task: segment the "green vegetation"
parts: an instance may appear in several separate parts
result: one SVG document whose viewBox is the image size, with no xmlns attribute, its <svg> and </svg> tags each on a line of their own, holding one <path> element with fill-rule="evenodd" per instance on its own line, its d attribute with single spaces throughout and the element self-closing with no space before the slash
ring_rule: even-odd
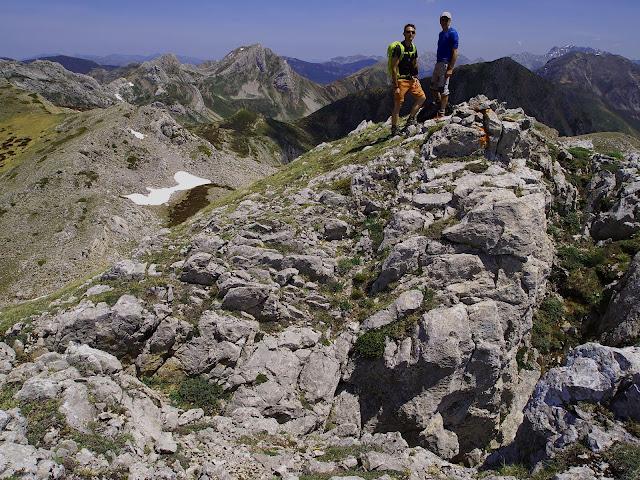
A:
<svg viewBox="0 0 640 480">
<path fill-rule="evenodd" d="M 91 188 L 94 182 L 98 180 L 99 176 L 96 171 L 90 170 L 83 170 L 76 173 L 77 177 L 84 177 L 84 186 L 87 188 Z"/>
<path fill-rule="evenodd" d="M 255 385 L 259 385 L 267 382 L 268 381 L 268 377 L 263 373 L 258 373 L 254 382 Z"/>
<path fill-rule="evenodd" d="M 36 182 L 36 186 L 40 189 L 44 189 L 45 186 L 49 183 L 50 179 L 47 177 L 43 177 Z"/>
<path fill-rule="evenodd" d="M 495 471 L 485 471 L 480 478 L 495 474 L 505 476 L 512 476 L 518 479 L 535 480 L 552 480 L 557 474 L 567 471 L 571 466 L 582 465 L 586 463 L 581 457 L 588 455 L 589 450 L 584 446 L 580 444 L 574 444 L 574 445 L 556 454 L 554 458 L 543 462 L 542 468 L 535 473 L 530 473 L 529 469 L 526 465 L 518 464 L 504 464 Z"/>
<path fill-rule="evenodd" d="M 140 162 L 140 158 L 133 154 L 128 156 L 126 160 L 127 164 L 127 168 L 131 170 L 137 170 L 138 166 Z"/>
<path fill-rule="evenodd" d="M 338 260 L 337 265 L 337 270 L 338 274 L 343 275 L 347 273 L 353 269 L 353 268 L 362 264 L 362 258 L 358 255 L 351 257 L 343 257 Z"/>
<path fill-rule="evenodd" d="M 564 304 L 557 296 L 548 296 L 544 300 L 539 308 L 534 315 L 531 343 L 541 354 L 546 355 L 552 352 L 562 351 L 568 342 L 565 334 L 562 330 L 562 326 L 565 314 Z"/>
<path fill-rule="evenodd" d="M 384 230 L 386 223 L 388 212 L 382 212 L 373 214 L 366 218 L 364 224 L 364 228 L 369 231 L 369 236 L 372 242 L 373 248 L 376 252 L 384 239 Z"/>
<path fill-rule="evenodd" d="M 604 454 L 604 458 L 609 464 L 615 478 L 622 480 L 635 480 L 640 478 L 640 446 L 633 444 L 617 444 L 612 447 Z"/>
<path fill-rule="evenodd" d="M 73 429 L 67 425 L 64 416 L 59 411 L 61 400 L 45 400 L 47 401 L 32 402 L 20 404 L 21 411 L 27 420 L 27 438 L 30 444 L 37 447 L 44 446 L 44 436 L 52 429 L 58 430 L 63 437 L 70 437 L 77 443 L 79 448 L 86 448 L 98 454 L 104 454 L 108 452 L 119 454 L 127 442 L 133 441 L 129 434 L 119 434 L 113 437 L 108 436 L 101 433 L 99 424 L 91 421 L 87 426 L 90 433 L 84 433 Z"/>
<path fill-rule="evenodd" d="M 442 219 L 434 221 L 434 222 L 422 231 L 422 235 L 432 239 L 442 239 L 442 232 L 446 229 L 458 223 L 460 221 L 455 217 L 450 217 L 448 218 Z"/>
<path fill-rule="evenodd" d="M 34 150 L 44 145 L 48 137 L 58 138 L 60 134 L 54 128 L 68 116 L 56 107 L 46 106 L 29 94 L 6 83 L 2 82 L 4 87 L 0 89 L 0 130 L 0 174 L 14 168 L 24 162 Z"/>
<path fill-rule="evenodd" d="M 351 195 L 351 185 L 352 177 L 346 177 L 341 179 L 335 180 L 329 187 L 330 189 L 335 191 L 345 196 Z"/>
<path fill-rule="evenodd" d="M 220 385 L 211 382 L 201 377 L 189 377 L 180 379 L 164 380 L 154 377 L 143 377 L 142 380 L 147 386 L 161 391 L 168 395 L 173 404 L 178 407 L 186 409 L 201 408 L 204 410 L 206 415 L 217 415 L 220 411 L 220 401 L 226 398 L 226 394 Z"/>
<path fill-rule="evenodd" d="M 16 407 L 19 405 L 18 401 L 13 398 L 14 394 L 20 389 L 20 385 L 14 385 L 10 384 L 8 385 L 4 385 L 0 390 L 0 410 L 8 410 Z"/>
<path fill-rule="evenodd" d="M 261 153 L 268 153 L 273 160 L 278 160 L 283 152 L 297 152 L 302 153 L 310 149 L 312 145 L 312 141 L 308 134 L 296 126 L 269 118 L 265 118 L 250 110 L 240 109 L 221 122 L 205 125 L 195 125 L 191 127 L 192 132 L 207 140 L 218 149 L 222 150 L 227 148 L 244 157 L 250 156 L 259 157 Z M 200 153 L 204 153 L 207 157 L 211 155 L 208 147 L 200 145 L 198 149 Z"/>
<path fill-rule="evenodd" d="M 431 290 L 424 291 L 424 300 L 419 310 L 406 317 L 379 328 L 366 332 L 357 338 L 354 348 L 355 352 L 362 357 L 369 359 L 375 359 L 382 358 L 387 337 L 396 340 L 400 340 L 409 336 L 414 332 L 416 326 L 422 315 L 437 306 L 437 301 L 435 293 Z"/>
<path fill-rule="evenodd" d="M 466 165 L 465 170 L 474 173 L 478 174 L 483 173 L 489 168 L 489 163 L 485 161 L 482 161 L 478 162 L 473 162 Z"/>
<path fill-rule="evenodd" d="M 212 155 L 212 151 L 211 150 L 208 146 L 204 145 L 200 144 L 202 145 L 198 145 L 198 151 L 202 154 L 207 157 L 209 157 Z"/>
<path fill-rule="evenodd" d="M 0 333 L 3 334 L 11 327 L 18 322 L 22 321 L 28 324 L 30 317 L 40 314 L 46 310 L 51 311 L 49 304 L 56 300 L 73 295 L 78 296 L 82 284 L 89 278 L 91 278 L 103 270 L 103 266 L 100 266 L 97 270 L 92 272 L 85 277 L 72 282 L 50 295 L 44 296 L 36 300 L 26 302 L 8 307 L 0 311 Z M 9 339 L 4 339 L 5 342 Z"/>
<path fill-rule="evenodd" d="M 605 152 L 605 155 L 616 159 L 621 161 L 624 160 L 624 156 L 623 153 L 617 150 L 615 150 L 611 151 Z"/>
</svg>

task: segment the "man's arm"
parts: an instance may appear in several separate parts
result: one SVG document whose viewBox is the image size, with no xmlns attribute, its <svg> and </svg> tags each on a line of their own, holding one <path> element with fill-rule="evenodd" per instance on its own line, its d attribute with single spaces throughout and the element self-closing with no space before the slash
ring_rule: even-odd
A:
<svg viewBox="0 0 640 480">
<path fill-rule="evenodd" d="M 451 59 L 448 65 L 448 68 L 446 74 L 447 76 L 451 76 L 458 57 L 458 49 L 456 49 L 458 48 L 452 49 L 452 54 Z"/>
<path fill-rule="evenodd" d="M 417 55 L 415 56 L 412 62 L 412 72 L 416 81 L 418 80 L 419 71 L 418 68 Z"/>
<path fill-rule="evenodd" d="M 392 59 L 392 77 L 393 87 L 397 89 L 399 86 L 398 82 L 399 70 L 400 57 L 393 56 Z"/>
</svg>

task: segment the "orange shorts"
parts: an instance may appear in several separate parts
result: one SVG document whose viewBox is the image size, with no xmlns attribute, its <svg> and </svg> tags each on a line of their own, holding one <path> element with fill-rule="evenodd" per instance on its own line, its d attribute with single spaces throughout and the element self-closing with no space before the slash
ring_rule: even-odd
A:
<svg viewBox="0 0 640 480">
<path fill-rule="evenodd" d="M 408 91 L 417 98 L 426 97 L 419 81 L 411 79 L 409 80 L 400 79 L 398 82 L 399 90 L 399 94 L 394 87 L 394 100 L 402 104 Z"/>
</svg>

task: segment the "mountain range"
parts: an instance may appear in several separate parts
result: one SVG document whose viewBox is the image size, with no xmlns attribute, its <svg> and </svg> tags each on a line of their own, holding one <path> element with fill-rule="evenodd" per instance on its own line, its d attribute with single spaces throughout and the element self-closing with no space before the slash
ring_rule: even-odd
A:
<svg viewBox="0 0 640 480">
<path fill-rule="evenodd" d="M 298 121 L 298 126 L 306 125 L 306 133 L 317 139 L 335 138 L 345 133 L 366 118 L 380 119 L 390 108 L 385 88 L 388 83 L 385 62 L 375 63 L 328 85 L 319 85 L 298 74 L 286 59 L 259 45 L 237 48 L 219 61 L 212 61 L 197 65 L 182 64 L 174 55 L 164 55 L 151 61 L 110 70 L 94 69 L 90 73 L 99 83 L 85 77 L 74 83 L 66 70 L 47 69 L 59 79 L 42 82 L 37 71 L 29 73 L 26 64 L 8 63 L 4 75 L 25 88 L 40 88 L 39 92 L 50 100 L 66 107 L 87 108 L 92 102 L 79 101 L 78 92 L 85 91 L 87 99 L 101 94 L 103 99 L 95 105 L 105 105 L 121 99 L 137 105 L 159 104 L 178 119 L 197 123 L 218 122 L 242 109 L 281 121 Z M 548 54 L 555 57 L 548 68 L 535 73 L 504 60 L 464 65 L 469 60 L 461 56 L 460 65 L 452 81 L 454 101 L 463 101 L 479 93 L 488 93 L 512 105 L 520 105 L 528 112 L 567 136 L 601 130 L 632 132 L 637 131 L 637 66 L 624 58 L 602 53 L 565 52 L 575 47 L 553 48 Z M 79 85 L 76 92 L 77 104 L 59 101 L 63 92 L 53 93 L 52 86 L 64 84 Z M 599 74 L 586 79 L 575 74 L 592 69 L 597 72 L 616 72 L 616 88 L 604 92 L 608 76 Z M 420 56 L 424 70 L 434 61 L 433 54 L 426 52 Z M 317 111 L 317 115 L 298 120 Z"/>
<path fill-rule="evenodd" d="M 80 58 L 91 60 L 101 65 L 106 65 L 125 66 L 131 63 L 141 63 L 153 60 L 164 55 L 161 53 L 154 53 L 156 54 L 144 55 L 110 54 L 101 56 L 97 55 L 85 55 L 79 54 L 73 56 Z M 197 65 L 206 61 L 203 59 L 195 57 L 176 54 L 176 56 L 182 64 L 183 63 Z"/>
<path fill-rule="evenodd" d="M 541 68 L 550 60 L 561 57 L 564 55 L 575 52 L 599 55 L 607 53 L 601 50 L 588 47 L 583 47 L 572 45 L 567 45 L 562 47 L 552 47 L 546 54 L 535 54 L 526 52 L 515 54 L 511 54 L 510 57 L 530 70 L 535 71 Z"/>
<path fill-rule="evenodd" d="M 593 54 L 578 52 L 572 52 L 565 55 L 552 59 L 547 63 L 537 73 L 544 78 L 559 84 L 578 87 L 593 93 L 606 102 L 619 114 L 640 129 L 640 65 L 633 62 L 621 56 L 605 53 Z"/>
<path fill-rule="evenodd" d="M 96 69 L 113 70 L 118 67 L 114 65 L 104 64 L 99 64 L 94 61 L 81 58 L 61 55 L 54 56 L 46 56 L 33 59 L 25 60 L 24 63 L 32 63 L 37 60 L 42 60 L 54 62 L 61 64 L 65 69 L 75 73 L 87 74 Z"/>
<path fill-rule="evenodd" d="M 460 66 L 451 80 L 451 102 L 458 103 L 482 93 L 505 102 L 508 107 L 520 106 L 524 111 L 557 130 L 563 135 L 576 135 L 596 131 L 619 131 L 632 134 L 637 134 L 632 118 L 624 117 L 610 104 L 594 92 L 581 86 L 560 84 L 543 78 L 509 58 L 505 57 L 496 61 Z M 313 134 L 318 142 L 342 137 L 364 120 L 381 121 L 387 118 L 392 107 L 392 101 L 387 89 L 378 87 L 352 93 L 298 121 L 297 124 Z M 426 78 L 421 81 L 423 89 L 428 89 L 430 79 Z M 407 112 L 410 107 L 409 101 L 402 111 Z"/>
</svg>

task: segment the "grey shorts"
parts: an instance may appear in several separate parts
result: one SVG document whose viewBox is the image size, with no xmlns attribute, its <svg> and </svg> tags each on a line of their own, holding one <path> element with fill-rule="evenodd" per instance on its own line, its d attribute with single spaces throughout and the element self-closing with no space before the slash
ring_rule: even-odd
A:
<svg viewBox="0 0 640 480">
<path fill-rule="evenodd" d="M 449 82 L 450 78 L 446 77 L 446 72 L 448 68 L 448 63 L 444 62 L 437 62 L 434 69 L 432 76 L 431 83 L 431 89 L 437 91 L 446 96 L 450 95 L 449 86 Z"/>
</svg>

